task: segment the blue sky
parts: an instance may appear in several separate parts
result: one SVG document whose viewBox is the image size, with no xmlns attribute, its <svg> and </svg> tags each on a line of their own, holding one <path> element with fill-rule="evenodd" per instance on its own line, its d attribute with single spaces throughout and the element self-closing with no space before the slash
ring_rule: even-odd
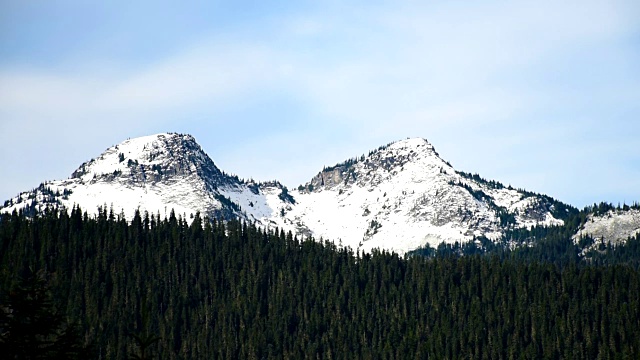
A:
<svg viewBox="0 0 640 360">
<path fill-rule="evenodd" d="M 0 170 L 0 198 L 6 199 L 45 180 L 67 178 L 78 165 L 124 139 L 166 131 L 192 133 L 220 168 L 244 178 L 263 180 L 277 179 L 291 188 L 305 182 L 324 167 L 366 152 L 388 142 L 409 137 L 426 137 L 455 168 L 545 194 L 580 207 L 600 201 L 633 203 L 640 200 L 640 5 L 637 1 L 540 1 L 360 2 L 277 2 L 249 1 L 217 2 L 111 1 L 98 3 L 86 1 L 4 1 L 0 3 Z"/>
</svg>

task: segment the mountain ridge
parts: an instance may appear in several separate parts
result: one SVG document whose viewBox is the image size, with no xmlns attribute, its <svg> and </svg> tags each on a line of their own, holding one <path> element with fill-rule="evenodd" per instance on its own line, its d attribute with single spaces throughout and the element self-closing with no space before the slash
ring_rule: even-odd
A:
<svg viewBox="0 0 640 360">
<path fill-rule="evenodd" d="M 364 251 L 377 248 L 404 253 L 425 245 L 472 241 L 478 236 L 497 241 L 506 229 L 561 225 L 570 205 L 564 204 L 548 196 L 514 188 L 454 169 L 425 138 L 413 138 L 392 142 L 364 155 L 324 168 L 303 185 L 291 190 L 276 180 L 263 182 L 241 179 L 220 170 L 190 134 L 162 133 L 128 140 L 108 148 L 101 155 L 82 164 L 68 179 L 45 182 L 37 188 L 6 201 L 0 212 L 19 210 L 29 213 L 40 211 L 49 206 L 70 208 L 77 204 L 91 214 L 108 207 L 130 219 L 136 210 L 167 216 L 173 211 L 188 221 L 198 212 L 204 216 L 227 219 L 236 218 L 254 222 L 264 227 L 284 229 L 298 235 L 325 239 Z"/>
</svg>

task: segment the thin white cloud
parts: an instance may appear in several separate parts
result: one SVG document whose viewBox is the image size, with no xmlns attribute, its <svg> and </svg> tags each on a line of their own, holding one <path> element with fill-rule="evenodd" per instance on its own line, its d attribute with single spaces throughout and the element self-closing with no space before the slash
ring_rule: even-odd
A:
<svg viewBox="0 0 640 360">
<path fill-rule="evenodd" d="M 539 58 L 571 44 L 617 33 L 625 23 L 607 2 L 580 2 L 581 6 L 568 5 L 540 6 L 504 5 L 460 7 L 446 6 L 419 10 L 384 8 L 384 14 L 376 13 L 369 21 L 371 27 L 382 26 L 376 33 L 394 34 L 378 41 L 368 37 L 365 31 L 349 29 L 345 33 L 366 45 L 334 60 L 329 53 L 326 60 L 306 57 L 288 49 L 248 42 L 232 46 L 221 44 L 203 44 L 171 58 L 160 61 L 138 73 L 116 78 L 102 78 L 99 69 L 93 69 L 98 74 L 75 74 L 69 76 L 39 72 L 0 73 L 0 99 L 3 109 L 47 112 L 105 111 L 162 110 L 196 105 L 204 101 L 243 95 L 256 89 L 286 85 L 295 93 L 303 93 L 331 115 L 354 120 L 361 117 L 369 119 L 368 112 L 389 115 L 407 107 L 419 112 L 424 104 L 434 103 L 435 108 L 442 107 L 441 103 L 471 98 L 470 94 L 491 87 L 509 65 L 523 71 L 537 64 Z M 304 38 L 322 36 L 328 26 L 316 19 L 296 18 L 282 27 L 286 31 L 293 29 Z M 333 22 L 330 27 L 344 26 L 353 12 Z M 327 41 L 341 35 L 332 30 Z"/>
<path fill-rule="evenodd" d="M 170 59 L 148 69 L 140 74 L 124 79 L 110 88 L 100 100 L 102 107 L 114 107 L 125 111 L 132 108 L 141 108 L 160 109 L 192 105 L 207 101 L 234 96 L 241 96 L 253 87 L 257 87 L 272 75 L 269 68 L 268 52 L 262 51 L 259 46 L 227 47 L 214 45 L 208 48 L 198 48 Z"/>
</svg>

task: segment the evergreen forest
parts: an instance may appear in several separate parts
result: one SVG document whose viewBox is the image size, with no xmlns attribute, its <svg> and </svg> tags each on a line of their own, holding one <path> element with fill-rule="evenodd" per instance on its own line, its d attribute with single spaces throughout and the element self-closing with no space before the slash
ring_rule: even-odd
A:
<svg viewBox="0 0 640 360">
<path fill-rule="evenodd" d="M 43 358 L 152 359 L 640 359 L 640 285 L 638 237 L 619 249 L 603 247 L 586 262 L 560 229 L 533 229 L 528 234 L 511 233 L 512 238 L 539 236 L 538 245 L 512 250 L 495 248 L 483 238 L 474 244 L 423 249 L 403 257 L 384 251 L 365 254 L 327 242 L 302 239 L 280 230 L 265 230 L 246 222 L 203 219 L 197 214 L 191 223 L 180 217 L 137 213 L 132 220 L 103 209 L 94 218 L 77 208 L 68 211 L 50 210 L 31 218 L 17 213 L 0 215 L 0 352 L 10 359 Z"/>
</svg>

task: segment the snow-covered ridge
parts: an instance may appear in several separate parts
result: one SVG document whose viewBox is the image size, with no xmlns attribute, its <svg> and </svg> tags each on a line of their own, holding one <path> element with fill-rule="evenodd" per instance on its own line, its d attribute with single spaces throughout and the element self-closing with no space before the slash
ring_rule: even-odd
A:
<svg viewBox="0 0 640 360">
<path fill-rule="evenodd" d="M 604 241 L 615 245 L 626 241 L 629 237 L 633 237 L 640 234 L 640 210 L 636 209 L 622 210 L 614 209 L 608 211 L 604 214 L 595 216 L 592 214 L 588 216 L 586 221 L 573 238 L 575 242 L 579 242 L 582 237 L 589 236 L 598 242 Z"/>
<path fill-rule="evenodd" d="M 130 219 L 136 209 L 163 216 L 173 211 L 189 220 L 197 211 L 208 217 L 239 218 L 254 221 L 263 226 L 290 230 L 297 234 L 330 240 L 365 251 L 378 248 L 404 253 L 427 244 L 434 246 L 442 242 L 468 241 L 479 235 L 497 240 L 507 228 L 540 225 L 562 225 L 562 220 L 553 215 L 554 202 L 547 197 L 500 186 L 456 171 L 449 163 L 443 160 L 428 141 L 419 138 L 403 140 L 383 146 L 364 155 L 324 169 L 305 184 L 294 190 L 289 190 L 277 181 L 266 182 L 244 181 L 220 171 L 191 135 L 164 133 L 128 140 L 109 148 L 98 157 L 84 163 L 66 180 L 51 181 L 7 201 L 0 211 L 9 212 L 15 210 L 36 211 L 48 206 L 62 206 L 69 209 L 77 204 L 90 213 L 96 213 L 100 207 L 124 213 Z"/>
</svg>

